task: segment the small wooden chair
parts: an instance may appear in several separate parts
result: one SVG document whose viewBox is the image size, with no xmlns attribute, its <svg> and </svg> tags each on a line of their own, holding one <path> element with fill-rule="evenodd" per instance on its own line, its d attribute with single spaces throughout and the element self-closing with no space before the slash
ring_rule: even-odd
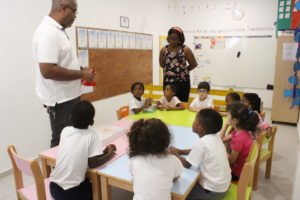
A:
<svg viewBox="0 0 300 200">
<path fill-rule="evenodd" d="M 7 151 L 11 160 L 13 168 L 15 183 L 16 191 L 18 200 L 51 200 L 53 199 L 50 194 L 49 187 L 49 179 L 44 179 L 39 165 L 37 160 L 27 160 L 23 158 L 20 157 L 17 153 L 15 147 L 11 145 L 7 149 Z M 23 180 L 23 173 L 34 178 L 35 184 L 28 186 L 24 187 Z"/>
<path fill-rule="evenodd" d="M 124 106 L 122 107 L 121 107 L 116 111 L 118 120 L 119 120 L 129 115 L 129 106 Z"/>
<path fill-rule="evenodd" d="M 277 131 L 277 127 L 276 126 L 272 126 L 272 130 L 270 135 L 269 133 L 268 137 L 266 132 L 261 133 L 258 137 L 257 140 L 257 141 L 259 144 L 260 145 L 259 158 L 255 167 L 254 175 L 253 188 L 255 190 L 257 190 L 258 185 L 259 167 L 262 163 L 266 162 L 266 166 L 265 177 L 267 179 L 269 179 L 271 174 L 272 162 L 273 152 L 275 137 Z M 267 149 L 263 148 L 264 145 L 267 145 Z"/>
<path fill-rule="evenodd" d="M 255 165 L 258 157 L 259 148 L 259 144 L 256 142 L 254 142 L 251 147 L 250 152 L 244 165 L 241 174 L 240 178 L 237 184 L 235 183 L 231 183 L 230 187 L 224 199 L 222 200 L 249 200 L 251 196 L 253 180 L 253 177 Z"/>
</svg>

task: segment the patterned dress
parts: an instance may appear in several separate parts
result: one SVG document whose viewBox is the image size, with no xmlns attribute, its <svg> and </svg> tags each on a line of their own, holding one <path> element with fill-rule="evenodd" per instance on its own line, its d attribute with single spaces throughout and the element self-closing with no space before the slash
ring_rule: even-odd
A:
<svg viewBox="0 0 300 200">
<path fill-rule="evenodd" d="M 185 82 L 189 82 L 190 80 L 189 72 L 187 68 L 187 62 L 185 57 L 184 48 L 184 44 L 179 50 L 178 52 L 171 52 L 168 50 L 168 46 L 166 46 L 166 50 L 164 53 L 165 63 L 163 67 L 164 83 L 172 83 Z"/>
</svg>

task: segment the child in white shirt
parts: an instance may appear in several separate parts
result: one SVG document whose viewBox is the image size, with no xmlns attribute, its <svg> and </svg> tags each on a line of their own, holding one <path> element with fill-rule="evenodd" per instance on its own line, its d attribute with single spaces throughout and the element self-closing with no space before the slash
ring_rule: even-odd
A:
<svg viewBox="0 0 300 200">
<path fill-rule="evenodd" d="M 94 123 L 93 119 L 95 115 L 95 110 L 92 104 L 87 101 L 81 101 L 76 103 L 72 109 L 70 118 L 73 126 L 69 126 L 64 128 L 61 134 L 61 137 L 58 149 L 58 153 L 55 167 L 50 176 L 50 193 L 55 200 L 65 200 L 69 199 L 76 200 L 92 200 L 92 188 L 88 179 L 85 179 L 85 175 L 88 167 L 94 168 L 106 162 L 113 156 L 117 148 L 113 145 L 108 145 L 102 152 L 102 146 L 97 135 L 97 133 L 90 129 L 88 127 Z"/>
<path fill-rule="evenodd" d="M 150 98 L 146 99 L 145 100 L 142 96 L 144 93 L 144 87 L 143 83 L 139 82 L 135 82 L 131 87 L 132 96 L 130 100 L 129 106 L 130 114 L 137 114 L 141 112 L 146 108 L 147 108 L 152 105 L 151 104 L 152 100 Z"/>
<path fill-rule="evenodd" d="M 161 110 L 165 110 L 169 111 L 174 110 L 184 110 L 185 108 L 184 106 L 179 99 L 175 96 L 176 90 L 176 89 L 174 85 L 169 84 L 165 86 L 164 91 L 164 96 L 161 97 L 157 103 L 158 109 Z"/>
<path fill-rule="evenodd" d="M 179 159 L 175 156 L 168 153 L 168 148 L 171 139 L 171 135 L 166 125 L 160 119 L 151 119 L 145 120 L 141 119 L 133 124 L 129 133 L 128 132 L 129 144 L 129 155 L 130 159 L 129 170 L 133 177 L 133 185 L 134 195 L 133 200 L 171 200 L 171 190 L 173 183 L 181 174 L 183 170 L 183 167 Z"/>
<path fill-rule="evenodd" d="M 193 131 L 200 137 L 193 146 L 192 149 L 181 150 L 174 147 L 169 148 L 171 152 L 179 157 L 184 166 L 188 168 L 192 166 L 196 168 L 200 168 L 200 177 L 199 181 L 188 196 L 186 200 L 220 200 L 225 196 L 231 181 L 231 172 L 225 147 L 221 139 L 216 133 L 220 131 L 222 127 L 222 118 L 218 112 L 212 109 L 202 109 L 197 115 L 193 125 Z M 186 159 L 179 155 L 188 155 Z"/>
<path fill-rule="evenodd" d="M 210 96 L 209 98 L 208 95 L 210 91 L 210 86 L 208 82 L 201 82 L 198 84 L 198 88 L 199 96 L 194 99 L 190 105 L 189 108 L 190 111 L 197 112 L 201 110 L 202 109 L 208 108 L 212 108 L 213 110 L 214 106 L 213 100 Z"/>
</svg>

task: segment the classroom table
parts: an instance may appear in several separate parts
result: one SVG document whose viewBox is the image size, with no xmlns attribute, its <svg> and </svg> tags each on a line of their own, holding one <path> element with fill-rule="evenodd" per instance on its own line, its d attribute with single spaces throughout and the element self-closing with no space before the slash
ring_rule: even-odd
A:
<svg viewBox="0 0 300 200">
<path fill-rule="evenodd" d="M 110 162 L 117 159 L 123 155 L 127 153 L 128 143 L 127 137 L 126 134 L 132 122 L 131 120 L 124 120 L 120 121 L 114 125 L 118 127 L 123 128 L 123 132 L 121 133 L 118 131 L 108 137 L 107 136 L 108 133 L 104 133 L 104 138 L 106 139 L 102 142 L 104 146 L 108 144 L 114 144 L 118 147 L 115 156 L 107 163 L 98 167 L 93 169 L 89 168 L 86 175 L 90 180 L 92 184 L 93 194 L 93 200 L 100 200 L 101 198 L 100 181 L 98 174 L 97 176 L 97 171 L 103 167 Z M 39 155 L 41 162 L 42 166 L 42 170 L 44 178 L 50 177 L 49 176 L 51 172 L 51 167 L 55 166 L 58 151 L 58 147 L 54 147 L 52 148 L 40 153 Z"/>
<path fill-rule="evenodd" d="M 163 111 L 157 110 L 153 112 L 142 112 L 134 115 L 130 115 L 126 118 L 129 119 L 133 120 L 146 119 L 155 118 L 160 119 L 164 122 L 169 125 L 181 126 L 186 127 L 192 127 L 192 126 L 197 114 L 198 113 L 187 110 L 169 111 Z M 222 117 L 223 121 L 223 125 L 225 124 L 226 118 L 225 116 Z"/>
<path fill-rule="evenodd" d="M 196 116 L 197 113 L 196 112 L 192 112 L 188 110 L 169 111 L 165 111 L 155 110 L 157 111 L 147 113 L 143 112 L 140 113 L 135 115 L 131 115 L 127 118 L 134 120 L 145 119 L 155 118 L 160 119 L 167 124 L 172 125 L 188 127 L 192 127 L 192 125 Z"/>
<path fill-rule="evenodd" d="M 100 176 L 101 182 L 101 188 L 102 200 L 111 200 L 111 188 L 112 186 L 133 192 L 132 177 L 128 170 L 129 160 L 128 154 L 123 156 L 102 168 L 97 171 Z M 186 198 L 194 186 L 197 182 L 199 178 L 199 169 L 187 169 L 185 168 L 182 174 L 178 180 L 174 184 L 171 190 L 172 200 L 182 200 Z M 192 132 L 192 129 L 187 127 L 173 126 L 169 126 L 170 130 L 172 134 L 172 140 L 171 145 L 175 146 L 182 149 L 188 149 L 192 147 L 192 146 L 198 138 L 196 134 Z"/>
</svg>

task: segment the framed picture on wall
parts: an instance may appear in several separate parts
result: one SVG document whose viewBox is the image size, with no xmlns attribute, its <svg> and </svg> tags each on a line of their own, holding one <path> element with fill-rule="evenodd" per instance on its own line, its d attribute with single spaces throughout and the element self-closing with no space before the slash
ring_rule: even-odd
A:
<svg viewBox="0 0 300 200">
<path fill-rule="evenodd" d="M 120 16 L 120 27 L 129 28 L 129 18 L 128 17 Z"/>
</svg>

